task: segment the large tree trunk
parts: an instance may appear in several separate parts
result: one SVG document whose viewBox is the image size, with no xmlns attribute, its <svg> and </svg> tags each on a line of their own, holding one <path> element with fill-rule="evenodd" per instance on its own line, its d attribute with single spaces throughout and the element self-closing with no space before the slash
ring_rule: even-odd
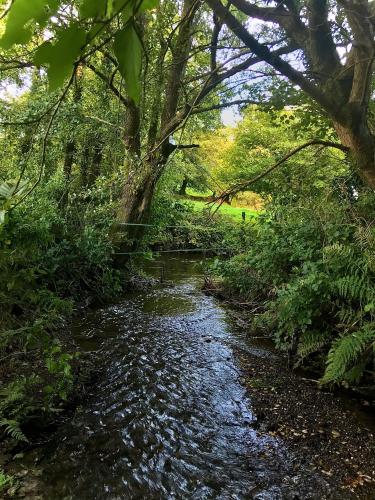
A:
<svg viewBox="0 0 375 500">
<path fill-rule="evenodd" d="M 152 198 L 156 184 L 158 180 L 159 176 L 155 173 L 155 169 L 148 163 L 141 173 L 130 173 L 124 187 L 120 212 L 119 216 L 120 220 L 137 224 L 145 221 L 149 215 Z"/>
<path fill-rule="evenodd" d="M 120 224 L 115 231 L 115 243 L 120 246 L 122 251 L 131 251 L 137 246 L 144 233 L 145 226 L 141 225 L 139 226 L 131 224 L 145 224 L 149 219 L 152 202 L 156 186 L 163 169 L 151 162 L 144 162 L 141 171 L 138 165 L 130 170 L 123 191 L 118 218 Z"/>
<path fill-rule="evenodd" d="M 334 125 L 336 132 L 342 144 L 349 149 L 349 157 L 352 162 L 355 169 L 366 185 L 375 190 L 375 139 L 368 128 L 367 124 L 361 123 L 355 127 L 342 125 L 342 124 L 335 122 Z"/>
<path fill-rule="evenodd" d="M 74 130 L 70 130 L 69 136 L 66 143 L 64 159 L 63 170 L 64 177 L 65 183 L 65 190 L 62 197 L 61 202 L 61 206 L 63 207 L 67 205 L 69 197 L 69 191 L 72 169 L 75 157 L 77 151 L 77 147 L 75 138 L 74 134 Z M 80 113 L 80 109 L 82 97 L 82 79 L 83 75 L 81 66 L 78 66 L 76 70 L 75 77 L 75 83 L 73 95 L 73 102 L 76 109 L 76 113 Z"/>
<path fill-rule="evenodd" d="M 151 120 L 147 142 L 148 154 L 144 155 L 146 159 L 141 159 L 141 125 L 142 111 L 133 101 L 127 106 L 125 144 L 131 164 L 127 178 L 125 182 L 118 218 L 119 224 L 129 224 L 129 226 L 122 226 L 115 239 L 122 249 L 127 248 L 133 249 L 141 239 L 144 231 L 144 226 L 131 226 L 131 224 L 143 224 L 148 222 L 153 197 L 157 183 L 161 176 L 168 159 L 175 147 L 170 144 L 169 137 L 174 129 L 170 126 L 176 116 L 184 77 L 192 40 L 192 28 L 195 14 L 199 4 L 193 0 L 184 0 L 181 23 L 179 27 L 172 53 L 172 58 L 165 91 L 165 99 L 159 123 L 160 89 L 156 89 L 155 98 L 151 106 L 151 110 L 158 110 Z M 161 85 L 164 79 L 162 69 L 167 47 L 161 45 L 159 62 L 161 71 L 157 78 L 157 84 Z"/>
</svg>

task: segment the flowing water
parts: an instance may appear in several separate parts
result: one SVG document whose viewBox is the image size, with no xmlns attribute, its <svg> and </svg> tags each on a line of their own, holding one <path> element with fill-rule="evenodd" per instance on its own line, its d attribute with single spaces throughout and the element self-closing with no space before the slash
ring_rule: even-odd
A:
<svg viewBox="0 0 375 500">
<path fill-rule="evenodd" d="M 91 390 L 92 394 L 70 422 L 62 426 L 48 448 L 44 450 L 43 479 L 44 499 L 166 499 L 181 498 L 204 499 L 208 498 L 229 499 L 255 498 L 262 499 L 295 498 L 292 461 L 278 441 L 270 437 L 262 437 L 253 429 L 255 418 L 243 387 L 233 348 L 253 349 L 233 333 L 223 308 L 212 298 L 201 293 L 201 277 L 197 260 L 178 257 L 164 260 L 167 282 L 142 292 L 133 293 L 125 297 L 117 304 L 86 313 L 74 326 L 74 336 L 83 349 L 94 351 L 99 374 L 97 384 Z"/>
</svg>

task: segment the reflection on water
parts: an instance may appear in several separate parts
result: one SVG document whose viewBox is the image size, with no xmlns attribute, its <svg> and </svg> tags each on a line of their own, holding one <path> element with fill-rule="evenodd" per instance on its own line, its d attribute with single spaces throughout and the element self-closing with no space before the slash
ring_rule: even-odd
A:
<svg viewBox="0 0 375 500">
<path fill-rule="evenodd" d="M 167 279 L 173 281 L 141 293 L 133 293 L 115 305 L 90 312 L 74 327 L 74 335 L 84 348 L 96 351 L 97 362 L 101 369 L 98 383 L 84 408 L 77 412 L 73 420 L 61 428 L 49 449 L 44 450 L 45 486 L 44 499 L 58 499 L 191 498 L 195 499 L 212 498 L 232 499 L 243 498 L 282 498 L 289 491 L 284 477 L 289 466 L 283 451 L 275 440 L 259 437 L 252 427 L 251 405 L 239 380 L 240 374 L 230 346 L 231 334 L 222 308 L 200 291 L 199 270 L 195 261 L 177 258 L 165 261 Z"/>
</svg>

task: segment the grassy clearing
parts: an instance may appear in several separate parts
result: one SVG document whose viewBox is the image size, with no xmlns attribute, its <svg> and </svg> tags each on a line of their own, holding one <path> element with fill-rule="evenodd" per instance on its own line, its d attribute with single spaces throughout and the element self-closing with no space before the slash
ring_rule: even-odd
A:
<svg viewBox="0 0 375 500">
<path fill-rule="evenodd" d="M 212 196 L 213 195 L 213 191 L 208 189 L 209 190 L 199 191 L 192 188 L 188 187 L 186 190 L 186 194 L 191 196 L 204 197 Z"/>
<path fill-rule="evenodd" d="M 219 208 L 218 213 L 223 215 L 228 216 L 235 220 L 239 222 L 242 220 L 242 212 L 246 212 L 246 219 L 254 217 L 258 217 L 259 212 L 255 210 L 241 207 L 236 207 L 224 204 Z M 205 210 L 209 207 L 217 207 L 217 204 L 213 205 L 208 205 L 207 202 L 194 200 L 186 200 L 186 202 L 192 205 L 195 211 L 201 211 Z"/>
</svg>

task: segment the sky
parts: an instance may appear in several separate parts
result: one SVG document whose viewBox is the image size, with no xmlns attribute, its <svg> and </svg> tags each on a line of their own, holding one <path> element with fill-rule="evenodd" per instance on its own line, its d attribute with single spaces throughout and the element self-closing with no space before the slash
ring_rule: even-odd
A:
<svg viewBox="0 0 375 500">
<path fill-rule="evenodd" d="M 224 126 L 228 126 L 233 127 L 240 121 L 241 117 L 237 106 L 233 106 L 222 110 L 221 115 L 221 120 Z M 0 89 L 0 98 L 5 99 L 9 99 L 17 97 L 23 93 L 28 86 L 24 87 L 13 84 L 8 84 L 1 88 Z"/>
<path fill-rule="evenodd" d="M 224 126 L 229 126 L 233 127 L 240 121 L 241 117 L 240 113 L 238 112 L 238 108 L 237 106 L 233 106 L 222 110 L 221 115 L 221 120 Z"/>
</svg>

